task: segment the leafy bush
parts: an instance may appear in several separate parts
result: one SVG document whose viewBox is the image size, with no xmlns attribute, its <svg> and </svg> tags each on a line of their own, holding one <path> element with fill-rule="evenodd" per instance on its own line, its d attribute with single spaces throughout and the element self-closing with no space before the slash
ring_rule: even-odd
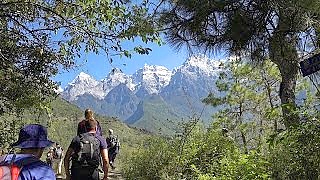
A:
<svg viewBox="0 0 320 180">
<path fill-rule="evenodd" d="M 320 179 L 320 120 L 314 120 L 306 122 L 299 126 L 285 131 L 280 134 L 275 140 L 275 144 L 272 150 L 271 159 L 273 171 L 273 178 L 278 179 Z"/>
<path fill-rule="evenodd" d="M 123 170 L 127 179 L 144 179 L 148 180 L 148 179 L 152 180 L 163 179 L 170 179 L 169 171 L 170 163 L 172 163 L 171 157 L 175 157 L 173 153 L 175 152 L 170 144 L 167 140 L 160 138 L 152 138 L 147 140 L 143 147 L 142 147 L 132 154 L 131 158 L 124 164 Z"/>
<path fill-rule="evenodd" d="M 240 153 L 239 151 L 235 152 L 234 157 L 232 158 L 226 158 L 222 159 L 221 164 L 222 169 L 221 174 L 218 179 L 269 179 L 271 176 L 271 171 L 270 164 L 265 156 L 261 154 L 256 151 L 252 150 L 247 154 Z"/>
<path fill-rule="evenodd" d="M 128 159 L 124 173 L 128 179 L 200 179 L 204 180 L 215 179 L 267 179 L 271 176 L 270 165 L 265 156 L 255 151 L 251 151 L 247 154 L 243 153 L 240 148 L 238 148 L 234 140 L 227 135 L 222 133 L 220 129 L 210 129 L 205 131 L 198 126 L 193 126 L 185 129 L 186 130 L 183 135 L 170 140 L 163 138 L 150 139 L 145 145 L 145 147 L 136 152 L 132 157 Z"/>
</svg>

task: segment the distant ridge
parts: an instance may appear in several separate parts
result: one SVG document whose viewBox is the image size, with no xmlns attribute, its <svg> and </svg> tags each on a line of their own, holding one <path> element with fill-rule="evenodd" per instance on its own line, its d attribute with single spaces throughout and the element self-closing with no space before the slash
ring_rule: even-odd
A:
<svg viewBox="0 0 320 180">
<path fill-rule="evenodd" d="M 215 83 L 222 69 L 224 61 L 219 61 L 210 59 L 203 55 L 190 56 L 182 65 L 171 71 L 162 66 L 150 65 L 146 65 L 137 71 L 132 75 L 126 75 L 121 70 L 117 69 L 112 70 L 106 77 L 100 81 L 96 80 L 89 75 L 81 72 L 64 90 L 60 95 L 65 99 L 83 109 L 87 107 L 91 107 L 98 113 L 104 115 L 109 115 L 118 117 L 123 121 L 134 126 L 146 128 L 149 130 L 158 132 L 158 129 L 166 129 L 163 127 L 158 127 L 163 125 L 168 119 L 174 121 L 181 119 L 187 119 L 195 114 L 203 112 L 202 117 L 206 123 L 211 120 L 211 115 L 216 110 L 211 107 L 205 107 L 201 102 L 210 92 L 217 93 Z M 149 97 L 158 97 L 157 101 Z M 162 117 L 158 117 L 159 113 Z"/>
</svg>

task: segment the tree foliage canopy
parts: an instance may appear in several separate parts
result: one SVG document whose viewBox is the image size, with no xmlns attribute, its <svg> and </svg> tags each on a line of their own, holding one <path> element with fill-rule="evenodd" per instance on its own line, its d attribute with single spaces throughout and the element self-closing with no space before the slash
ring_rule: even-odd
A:
<svg viewBox="0 0 320 180">
<path fill-rule="evenodd" d="M 276 88 L 280 80 L 280 73 L 275 64 L 266 60 L 263 65 L 253 67 L 243 62 L 232 61 L 221 66 L 228 74 L 222 73 L 217 81 L 220 93 L 213 93 L 203 100 L 205 103 L 220 107 L 219 111 L 214 114 L 212 123 L 208 128 L 204 128 L 198 119 L 192 119 L 188 122 L 182 123 L 181 130 L 174 137 L 166 139 L 157 138 L 145 143 L 140 149 L 131 155 L 123 170 L 128 179 L 198 179 L 203 180 L 224 179 L 319 179 L 320 171 L 319 145 L 320 135 L 318 100 L 314 98 L 314 92 L 310 91 L 309 83 L 302 82 L 298 83 L 298 93 L 304 92 L 304 97 L 299 97 L 299 113 L 303 122 L 297 126 L 290 127 L 285 130 L 280 118 L 280 102 Z"/>
<path fill-rule="evenodd" d="M 299 62 L 301 57 L 307 53 L 316 53 L 319 49 L 319 37 L 320 4 L 318 0 L 296 0 L 292 1 L 280 0 L 272 0 L 268 1 L 258 0 L 242 0 L 238 1 L 230 0 L 223 1 L 219 0 L 213 0 L 209 1 L 203 0 L 169 0 L 169 8 L 166 8 L 162 17 L 167 29 L 167 37 L 170 42 L 178 47 L 180 47 L 185 44 L 191 49 L 198 48 L 208 51 L 213 51 L 218 49 L 222 49 L 234 54 L 251 58 L 249 59 L 261 61 L 270 58 L 278 67 L 282 77 L 279 94 L 281 101 L 286 126 L 290 126 L 298 123 L 298 117 L 296 113 L 295 92 L 297 77 L 299 73 Z"/>
<path fill-rule="evenodd" d="M 114 55 L 130 57 L 132 52 L 136 52 L 142 54 L 148 54 L 151 49 L 138 46 L 132 49 L 123 49 L 122 42 L 126 40 L 133 40 L 136 36 L 140 37 L 144 43 L 152 41 L 160 42 L 158 35 L 155 30 L 147 2 L 143 1 L 139 4 L 134 4 L 129 1 L 108 0 L 3 0 L 0 3 L 0 88 L 0 114 L 16 110 L 35 105 L 39 106 L 47 96 L 53 94 L 56 88 L 56 84 L 49 79 L 58 73 L 59 68 L 63 68 L 68 69 L 74 65 L 75 59 L 85 52 L 105 53 L 111 62 Z"/>
</svg>

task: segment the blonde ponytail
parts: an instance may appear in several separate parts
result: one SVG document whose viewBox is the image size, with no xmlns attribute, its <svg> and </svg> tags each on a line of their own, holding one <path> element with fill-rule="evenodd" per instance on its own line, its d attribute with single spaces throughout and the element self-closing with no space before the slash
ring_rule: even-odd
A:
<svg viewBox="0 0 320 180">
<path fill-rule="evenodd" d="M 93 111 L 90 109 L 86 109 L 85 112 L 85 119 L 90 120 L 88 119 L 94 120 L 93 115 Z"/>
</svg>

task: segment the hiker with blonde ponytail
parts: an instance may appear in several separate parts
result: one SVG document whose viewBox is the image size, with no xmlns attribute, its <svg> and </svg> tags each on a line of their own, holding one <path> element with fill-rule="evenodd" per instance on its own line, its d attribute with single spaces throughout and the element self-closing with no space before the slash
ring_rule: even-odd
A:
<svg viewBox="0 0 320 180">
<path fill-rule="evenodd" d="M 102 131 L 99 121 L 95 120 L 93 116 L 94 113 L 93 112 L 91 109 L 86 109 L 84 115 L 85 115 L 85 119 L 78 123 L 77 135 L 84 134 L 82 133 L 87 133 L 89 130 L 86 128 L 85 123 L 89 120 L 93 120 L 97 122 L 97 129 L 96 134 L 100 136 L 102 136 Z"/>
</svg>

